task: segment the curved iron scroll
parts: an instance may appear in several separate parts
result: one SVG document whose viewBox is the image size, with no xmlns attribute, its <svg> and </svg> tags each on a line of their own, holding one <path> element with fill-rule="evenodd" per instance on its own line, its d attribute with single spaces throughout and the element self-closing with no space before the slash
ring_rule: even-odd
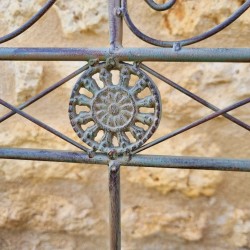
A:
<svg viewBox="0 0 250 250">
<path fill-rule="evenodd" d="M 164 11 L 171 8 L 176 2 L 176 0 L 170 0 L 163 4 L 158 4 L 156 3 L 152 0 L 145 0 L 146 3 L 152 8 L 157 11 Z"/>
<path fill-rule="evenodd" d="M 51 7 L 55 4 L 56 0 L 49 0 L 35 15 L 30 18 L 27 22 L 17 29 L 12 32 L 1 37 L 0 38 L 0 44 L 8 41 L 13 39 L 14 38 L 18 36 L 24 32 L 28 29 L 40 19 Z"/>
<path fill-rule="evenodd" d="M 158 40 L 146 35 L 137 28 L 131 19 L 128 12 L 127 4 L 127 0 L 122 0 L 122 7 L 124 19 L 128 26 L 131 31 L 138 37 L 142 40 L 150 44 L 161 47 L 172 47 L 176 46 L 177 50 L 181 47 L 197 43 L 210 37 L 221 31 L 232 23 L 242 15 L 250 6 L 250 0 L 247 0 L 242 6 L 223 22 L 209 30 L 199 35 L 184 40 L 174 41 L 164 41 Z M 153 1 L 147 1 L 152 8 L 156 10 L 157 4 L 153 5 Z M 168 6 L 169 8 L 173 6 L 174 2 L 173 4 Z"/>
</svg>

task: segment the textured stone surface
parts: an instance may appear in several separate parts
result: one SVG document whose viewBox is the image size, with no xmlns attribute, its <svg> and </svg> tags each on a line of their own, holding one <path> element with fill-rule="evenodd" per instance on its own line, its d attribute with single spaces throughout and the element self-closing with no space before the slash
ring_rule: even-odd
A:
<svg viewBox="0 0 250 250">
<path fill-rule="evenodd" d="M 140 184 L 150 188 L 154 188 L 161 192 L 161 193 L 166 194 L 172 191 L 179 191 L 181 192 L 189 197 L 196 197 L 200 195 L 210 196 L 213 195 L 216 190 L 218 185 L 221 181 L 221 173 L 215 172 L 184 170 L 169 169 L 164 171 L 160 169 L 151 169 L 137 168 L 129 171 L 129 176 L 128 178 L 131 182 Z"/>
<path fill-rule="evenodd" d="M 71 35 L 77 32 L 91 31 L 100 33 L 101 31 L 103 32 L 106 28 L 106 23 L 108 18 L 107 5 L 106 1 L 99 0 L 93 1 L 89 0 L 85 1 L 78 0 L 74 1 L 68 1 L 64 0 L 58 2 L 56 6 L 56 10 L 60 19 L 64 34 L 67 35 Z"/>
<path fill-rule="evenodd" d="M 1 200 L 3 204 L 1 208 L 0 228 L 17 229 L 35 229 L 44 232 L 52 232 L 62 230 L 70 232 L 76 232 L 80 233 L 85 227 L 91 228 L 91 224 L 94 224 L 94 219 L 87 218 L 93 205 L 87 196 L 81 196 L 81 203 L 75 204 L 71 201 L 56 195 L 50 195 L 47 193 L 40 193 L 34 190 L 28 190 L 24 188 L 18 188 L 20 189 L 10 191 L 2 195 Z"/>
<path fill-rule="evenodd" d="M 12 1 L 9 0 L 5 1 L 1 1 L 0 5 L 1 9 L 0 11 L 2 15 L 1 22 L 5 23 L 4 29 L 11 31 L 17 28 L 25 22 L 25 21 L 36 13 L 45 1 L 44 0 L 34 1 L 31 5 L 30 1 L 25 0 L 19 1 Z"/>
<path fill-rule="evenodd" d="M 43 69 L 41 65 L 39 64 L 33 63 L 29 63 L 15 62 L 15 80 L 16 100 L 16 104 L 20 104 L 24 102 L 36 94 L 41 84 L 42 75 Z"/>
<path fill-rule="evenodd" d="M 124 226 L 125 231 L 128 231 L 131 237 L 137 238 L 141 238 L 156 234 L 160 232 L 163 232 L 169 235 L 173 235 L 185 240 L 190 241 L 196 241 L 200 240 L 203 236 L 203 230 L 206 224 L 206 213 L 203 213 L 200 215 L 195 214 L 191 211 L 184 210 L 180 211 L 165 211 L 160 208 L 158 212 L 155 208 L 152 209 L 145 207 L 136 206 L 129 209 L 124 212 L 122 219 Z"/>
<path fill-rule="evenodd" d="M 240 0 L 232 1 L 228 5 L 228 1 L 224 0 L 220 1 L 212 0 L 208 2 L 206 1 L 201 1 L 185 0 L 187 1 L 178 2 L 168 13 L 164 13 L 164 19 L 165 25 L 167 29 L 171 35 L 183 37 L 187 37 L 191 35 L 202 33 L 214 26 L 222 22 L 244 2 Z M 239 20 L 238 25 L 241 25 L 242 29 L 246 25 L 249 20 L 249 16 L 245 15 Z"/>
<path fill-rule="evenodd" d="M 243 173 L 166 169 L 132 168 L 122 168 L 122 246 L 124 250 L 145 249 L 187 249 L 244 250 L 250 248 L 250 222 L 249 205 L 250 175 Z M 102 166 L 40 162 L 0 160 L 0 250 L 61 250 L 108 249 L 108 200 L 107 169 Z M 13 41 L 6 43 L 6 46 L 103 47 L 109 45 L 107 2 L 98 0 L 88 1 L 77 0 L 71 1 L 61 0 L 35 26 Z M 187 0 L 177 2 L 173 9 L 160 13 L 152 10 L 142 1 L 128 1 L 132 19 L 145 33 L 163 40 L 177 40 L 197 35 L 219 23 L 232 13 L 243 1 L 209 0 L 197 1 Z M 217 106 L 223 108 L 250 95 L 249 76 L 249 64 L 197 63 L 146 63 L 151 67 L 196 94 Z M 250 158 L 249 133 L 220 117 L 181 135 L 175 137 L 146 151 L 150 154 L 245 158 Z M 1 62 L 0 97 L 14 104 L 20 104 L 84 64 L 80 62 Z M 154 139 L 213 112 L 154 78 L 160 91 L 163 105 L 162 121 L 159 128 L 155 134 Z M 0 125 L 0 147 L 41 148 L 75 150 L 75 148 L 16 115 Z M 76 78 L 26 109 L 25 111 L 78 141 L 70 125 L 67 110 L 72 87 Z M 46 1 L 0 1 L 0 13 L 1 35 L 13 30 L 30 18 Z M 204 47 L 249 47 L 250 32 L 249 28 L 250 14 L 246 12 L 239 20 L 219 34 L 196 45 Z M 146 46 L 143 42 L 138 40 L 124 25 L 124 46 Z M 249 105 L 231 113 L 250 124 Z M 0 114 L 5 114 L 8 110 L 0 106 Z"/>
</svg>

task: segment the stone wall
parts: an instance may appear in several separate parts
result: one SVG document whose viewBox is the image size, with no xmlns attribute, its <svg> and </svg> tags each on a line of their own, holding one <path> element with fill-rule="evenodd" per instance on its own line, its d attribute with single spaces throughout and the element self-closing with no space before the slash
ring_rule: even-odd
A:
<svg viewBox="0 0 250 250">
<path fill-rule="evenodd" d="M 121 173 L 122 197 L 122 250 L 183 249 L 214 249 L 250 249 L 250 174 L 212 171 L 197 171 L 191 170 L 128 168 L 123 167 Z M 0 160 L 0 250 L 55 250 L 108 249 L 108 204 L 107 167 L 70 164 L 23 161 Z M 60 0 L 39 22 L 19 37 L 2 46 L 109 47 L 107 3 L 101 0 L 76 0 L 72 1 Z M 153 11 L 142 1 L 130 1 L 131 17 L 145 33 L 158 38 L 167 40 L 186 38 L 202 32 L 221 22 L 244 2 L 240 0 L 206 0 L 198 1 L 186 0 L 180 1 L 168 12 L 160 13 Z M 193 92 L 221 108 L 247 97 L 250 93 L 249 80 L 250 65 L 246 64 L 198 63 L 147 63 L 154 69 Z M 151 154 L 182 155 L 213 157 L 250 158 L 250 136 L 248 132 L 220 117 L 146 151 Z M 1 68 L 0 88 L 1 98 L 16 105 L 21 103 L 83 65 L 85 62 L 0 62 Z M 211 111 L 163 83 L 154 79 L 160 89 L 163 105 L 163 113 L 160 127 L 153 137 L 156 138 L 210 113 Z M 1 124 L 0 137 L 2 147 L 36 148 L 76 150 L 67 144 L 21 117 L 17 115 Z M 72 87 L 76 78 L 26 109 L 28 113 L 45 122 L 78 141 L 70 125 L 67 112 L 68 102 Z M 248 11 L 232 25 L 220 33 L 198 44 L 199 47 L 249 47 L 250 33 L 250 16 Z M 45 1 L 33 1 L 28 0 L 14 1 L 0 1 L 0 13 L 1 35 L 13 30 L 34 14 Z M 139 40 L 124 26 L 124 46 L 149 46 Z M 232 112 L 235 116 L 250 124 L 249 105 Z M 8 110 L 0 106 L 0 115 L 5 114 Z"/>
</svg>

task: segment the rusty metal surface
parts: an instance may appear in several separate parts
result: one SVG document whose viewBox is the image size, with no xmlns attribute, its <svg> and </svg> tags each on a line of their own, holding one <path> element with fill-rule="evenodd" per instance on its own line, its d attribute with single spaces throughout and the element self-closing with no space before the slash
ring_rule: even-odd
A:
<svg viewBox="0 0 250 250">
<path fill-rule="evenodd" d="M 137 154 L 130 158 L 119 157 L 116 159 L 122 166 L 139 167 L 162 168 L 192 169 L 210 170 L 227 171 L 235 171 L 250 172 L 250 161 L 247 159 L 233 159 L 217 158 L 195 157 L 176 156 L 160 155 L 151 155 Z M 66 151 L 54 150 L 32 149 L 4 148 L 0 148 L 0 159 L 27 160 L 47 161 L 56 162 L 82 163 L 87 164 L 108 165 L 110 161 L 109 157 L 106 154 L 96 153 L 93 158 L 89 158 L 89 155 L 80 151 Z"/>
<path fill-rule="evenodd" d="M 120 162 L 116 161 L 110 161 L 109 164 L 109 181 L 110 209 L 110 249 L 121 249 L 121 224 L 120 193 Z"/>
<path fill-rule="evenodd" d="M 151 61 L 160 62 L 225 62 L 250 63 L 250 48 L 182 48 L 185 46 L 197 43 L 212 36 L 227 27 L 243 14 L 250 6 L 250 0 L 246 0 L 235 12 L 224 21 L 213 28 L 197 36 L 178 41 L 161 41 L 146 35 L 137 28 L 130 17 L 126 0 L 108 0 L 110 43 L 110 48 L 12 48 L 4 47 L 0 48 L 0 60 L 41 61 L 86 61 L 87 64 L 54 84 L 28 100 L 17 108 L 0 98 L 0 104 L 11 111 L 0 118 L 0 123 L 17 114 L 25 118 L 81 150 L 80 152 L 68 151 L 4 148 L 0 148 L 0 159 L 7 159 L 49 161 L 109 165 L 110 219 L 110 250 L 121 250 L 120 199 L 120 166 L 191 169 L 250 172 L 250 159 L 234 159 L 166 156 L 158 155 L 143 155 L 138 153 L 145 150 L 217 117 L 221 116 L 236 124 L 242 129 L 250 131 L 250 125 L 227 113 L 250 102 L 250 96 L 244 99 L 221 109 L 186 89 L 145 65 L 143 62 Z M 157 78 L 213 111 L 211 114 L 190 123 L 164 136 L 145 144 L 156 130 L 160 122 L 161 114 L 161 98 L 156 85 L 147 73 Z M 69 103 L 69 119 L 74 130 L 82 141 L 83 145 L 77 142 L 32 116 L 22 110 L 61 86 L 81 73 L 82 74 L 73 88 Z M 18 29 L 0 38 L 0 44 L 10 40 L 24 32 L 33 25 L 55 4 L 56 0 L 49 0 L 34 16 Z M 122 42 L 123 32 L 123 19 L 131 31 L 142 40 L 161 48 L 123 48 Z M 176 0 L 169 0 L 159 4 L 152 0 L 144 0 L 149 7 L 157 11 L 167 11 L 175 5 Z M 114 70 L 118 72 L 120 77 L 117 85 L 112 78 Z M 141 97 L 138 96 L 144 89 L 148 89 L 149 95 Z M 83 91 L 89 91 L 93 97 L 85 95 Z M 102 136 L 98 136 L 100 131 L 104 132 Z M 150 112 L 143 112 L 146 110 L 150 108 Z M 99 76 L 100 82 L 96 80 Z M 85 109 L 79 112 L 81 108 Z M 93 122 L 92 126 L 89 122 Z"/>
<path fill-rule="evenodd" d="M 111 50 L 108 48 L 12 48 L 4 47 L 6 48 L 0 48 L 0 60 L 30 61 L 85 61 L 94 60 L 105 61 L 112 57 L 120 61 L 145 62 L 149 61 L 160 62 L 229 62 L 250 63 L 250 48 L 183 48 L 177 51 L 172 48 L 120 48 L 115 50 Z"/>
<path fill-rule="evenodd" d="M 122 42 L 123 30 L 122 28 L 123 24 L 121 16 L 121 8 L 120 10 L 121 5 L 120 0 L 109 0 L 108 2 L 109 22 L 110 43 L 110 49 L 111 53 L 116 50 L 122 47 Z"/>
<path fill-rule="evenodd" d="M 91 147 L 95 151 L 105 152 L 114 159 L 114 155 L 129 154 L 144 144 L 152 135 L 156 130 L 160 122 L 161 110 L 161 100 L 159 91 L 153 81 L 136 65 L 130 65 L 113 61 L 113 65 L 109 60 L 109 63 L 95 65 L 86 70 L 74 86 L 70 100 L 69 111 L 70 120 L 73 128 L 79 138 Z M 119 81 L 116 85 L 112 77 L 112 71 L 117 71 L 119 74 Z M 151 94 L 143 98 L 137 96 L 146 89 Z M 92 93 L 92 98 L 80 93 L 83 89 Z M 97 74 L 104 87 L 101 87 L 93 77 Z M 90 111 L 85 111 L 77 112 L 77 107 L 86 107 Z M 101 139 L 97 135 L 101 130 L 104 133 Z M 136 80 L 131 81 L 131 76 L 136 77 Z M 114 144 L 115 138 L 118 142 L 118 146 Z M 140 125 L 146 125 L 148 129 L 145 129 Z M 83 130 L 82 125 L 88 126 Z"/>
</svg>

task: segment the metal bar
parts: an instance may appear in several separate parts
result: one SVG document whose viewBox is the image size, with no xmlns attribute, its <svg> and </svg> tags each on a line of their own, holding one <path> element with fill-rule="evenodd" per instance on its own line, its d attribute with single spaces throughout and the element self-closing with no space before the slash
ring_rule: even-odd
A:
<svg viewBox="0 0 250 250">
<path fill-rule="evenodd" d="M 100 61 L 104 61 L 110 57 L 114 56 L 121 61 L 136 61 L 140 62 L 145 61 L 153 61 L 160 62 L 158 61 L 175 62 L 250 62 L 250 48 L 184 48 L 178 51 L 168 48 L 122 48 L 111 52 L 109 48 L 101 48 L 97 49 L 89 48 L 12 48 L 5 48 L 0 48 L 0 60 L 32 61 L 88 61 L 92 59 L 99 59 Z"/>
<path fill-rule="evenodd" d="M 88 68 L 88 65 L 85 65 L 72 73 L 66 77 L 56 83 L 32 97 L 28 100 L 19 106 L 17 107 L 20 111 L 21 110 L 27 107 L 38 100 L 45 96 L 62 85 L 75 77 L 79 74 L 81 73 Z M 10 112 L 0 117 L 0 123 L 4 121 L 14 115 L 16 113 L 13 111 Z"/>
<path fill-rule="evenodd" d="M 123 33 L 122 26 L 122 20 L 121 1 L 119 0 L 110 0 L 108 1 L 109 7 L 109 24 L 110 40 L 111 50 L 115 50 L 121 48 L 122 46 L 122 31 Z"/>
<path fill-rule="evenodd" d="M 158 144 L 175 136 L 179 134 L 189 130 L 208 121 L 213 119 L 217 117 L 230 111 L 240 107 L 250 102 L 250 97 L 243 100 L 233 104 L 221 110 L 215 112 L 200 119 L 199 119 L 192 123 L 182 127 L 168 134 L 149 143 L 132 152 L 132 154 L 135 154 L 149 148 Z"/>
<path fill-rule="evenodd" d="M 109 166 L 109 184 L 110 206 L 110 250 L 120 250 L 121 248 L 121 225 L 120 204 L 120 166 L 119 162 L 115 161 L 110 161 Z"/>
<path fill-rule="evenodd" d="M 56 0 L 49 0 L 40 10 L 25 23 L 20 27 L 12 32 L 2 37 L 0 37 L 0 43 L 3 43 L 8 41 L 18 36 L 24 32 L 28 29 L 40 19 L 53 5 L 54 3 L 55 5 Z"/>
<path fill-rule="evenodd" d="M 123 158 L 122 157 L 117 159 L 122 166 L 152 167 L 159 168 L 168 168 L 191 169 L 211 170 L 232 171 L 237 171 L 250 172 L 250 159 L 234 159 L 216 158 L 194 157 L 175 156 L 159 155 L 145 155 L 140 154 L 136 155 L 132 155 L 131 159 Z M 53 150 L 31 149 L 5 148 L 0 148 L 0 159 L 27 160 L 47 161 L 54 162 L 82 163 L 91 164 L 105 165 L 109 164 L 109 159 L 107 155 L 98 153 L 92 158 L 89 158 L 88 154 L 78 151 L 65 151 Z"/>
<path fill-rule="evenodd" d="M 22 116 L 32 122 L 58 137 L 74 146 L 86 152 L 88 152 L 90 153 L 88 148 L 85 147 L 71 139 L 60 132 L 51 127 L 35 118 L 24 112 L 20 110 L 6 102 L 1 99 L 0 100 L 0 104 L 11 110 L 16 113 Z"/>
<path fill-rule="evenodd" d="M 194 100 L 200 103 L 214 111 L 219 111 L 220 109 L 208 102 L 202 98 L 196 95 L 179 85 L 167 78 L 158 73 L 152 69 L 143 64 L 141 64 L 140 67 L 141 68 L 149 73 L 153 75 L 164 82 L 176 89 L 188 96 Z M 247 124 L 229 114 L 226 113 L 221 115 L 223 116 L 236 124 L 250 131 L 250 126 Z"/>
</svg>

